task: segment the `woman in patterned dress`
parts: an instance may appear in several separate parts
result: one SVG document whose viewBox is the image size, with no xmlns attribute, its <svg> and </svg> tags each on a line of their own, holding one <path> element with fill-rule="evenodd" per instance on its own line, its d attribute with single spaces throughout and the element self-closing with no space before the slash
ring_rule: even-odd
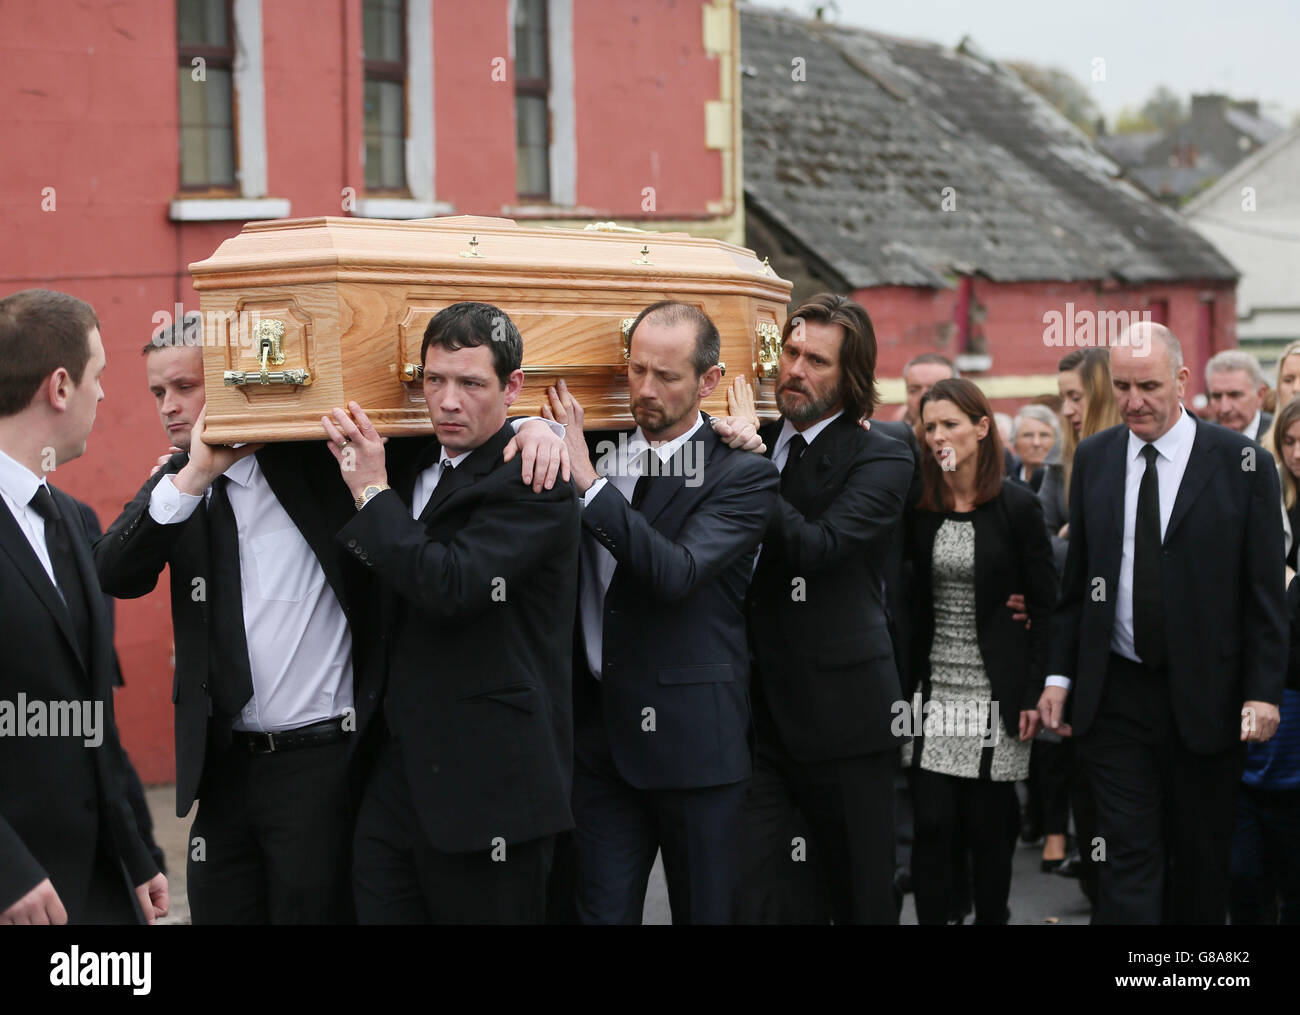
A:
<svg viewBox="0 0 1300 1015">
<path fill-rule="evenodd" d="M 911 766 L 915 820 L 912 874 L 919 923 L 946 923 L 953 879 L 951 842 L 960 825 L 971 848 L 976 924 L 1007 923 L 1012 858 L 1018 823 L 1014 784 L 1027 776 L 1031 741 L 1040 726 L 1035 708 L 1045 675 L 1050 610 L 1055 596 L 1056 575 L 1040 502 L 1032 491 L 1004 479 L 1003 452 L 988 401 L 975 383 L 951 378 L 935 384 L 921 402 L 923 496 L 908 522 L 908 548 L 914 571 L 912 660 L 908 694 L 920 711 L 913 716 L 914 741 L 904 747 L 904 763 Z M 1030 625 L 1015 621 L 1005 604 L 1014 593 L 1023 593 Z"/>
</svg>

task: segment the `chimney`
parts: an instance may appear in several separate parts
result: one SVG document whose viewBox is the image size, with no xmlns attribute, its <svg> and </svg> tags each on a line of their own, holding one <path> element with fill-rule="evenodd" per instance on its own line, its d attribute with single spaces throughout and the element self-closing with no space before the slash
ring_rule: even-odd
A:
<svg viewBox="0 0 1300 1015">
<path fill-rule="evenodd" d="M 1232 107 L 1255 118 L 1259 118 L 1259 100 L 1242 100 L 1232 102 Z"/>
<path fill-rule="evenodd" d="M 1191 99 L 1191 120 L 1195 123 L 1203 123 L 1221 120 L 1228 106 L 1229 99 L 1226 95 L 1212 93 L 1201 95 L 1193 95 Z"/>
</svg>

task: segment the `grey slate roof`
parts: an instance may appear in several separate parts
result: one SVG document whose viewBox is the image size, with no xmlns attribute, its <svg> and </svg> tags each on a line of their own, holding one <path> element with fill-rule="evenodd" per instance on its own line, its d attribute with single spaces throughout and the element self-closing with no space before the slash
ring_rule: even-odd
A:
<svg viewBox="0 0 1300 1015">
<path fill-rule="evenodd" d="M 1160 140 L 1163 135 L 1157 131 L 1098 136 L 1095 140 L 1095 146 L 1122 166 L 1134 166 L 1141 165 L 1147 149 Z"/>
<path fill-rule="evenodd" d="M 995 281 L 1118 279 L 1127 282 L 1236 279 L 1235 269 L 1174 212 L 1117 177 L 1120 169 L 1013 74 L 980 57 L 921 42 L 812 21 L 764 8 L 741 8 L 745 190 L 750 208 L 803 247 L 818 265 L 853 288 L 887 285 L 948 286 L 954 273 L 979 273 Z M 942 190 L 955 189 L 956 210 L 941 211 Z M 805 60 L 806 81 L 792 80 L 793 59 Z"/>
</svg>

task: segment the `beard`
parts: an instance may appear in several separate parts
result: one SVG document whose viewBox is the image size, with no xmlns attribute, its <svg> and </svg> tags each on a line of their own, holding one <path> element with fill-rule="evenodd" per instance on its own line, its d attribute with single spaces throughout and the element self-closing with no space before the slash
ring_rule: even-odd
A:
<svg viewBox="0 0 1300 1015">
<path fill-rule="evenodd" d="M 783 417 L 797 424 L 812 422 L 825 415 L 834 408 L 838 400 L 835 394 L 824 395 L 819 398 L 813 397 L 811 393 L 803 389 L 791 389 L 783 385 L 778 387 L 776 399 L 778 409 Z M 796 391 L 807 399 L 801 404 L 795 403 L 789 396 L 789 391 Z"/>
<path fill-rule="evenodd" d="M 643 402 L 639 401 L 632 404 L 631 411 L 634 420 L 646 435 L 653 437 L 657 434 L 669 431 L 684 419 L 689 413 L 698 411 L 696 406 L 691 406 L 675 417 L 669 418 L 667 408 L 661 405 L 654 408 L 648 409 Z"/>
</svg>

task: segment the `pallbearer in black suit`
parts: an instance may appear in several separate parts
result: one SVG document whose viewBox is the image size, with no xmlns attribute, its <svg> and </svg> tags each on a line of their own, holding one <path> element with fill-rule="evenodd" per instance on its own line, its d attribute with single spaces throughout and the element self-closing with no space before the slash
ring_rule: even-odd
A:
<svg viewBox="0 0 1300 1015">
<path fill-rule="evenodd" d="M 630 333 L 629 400 L 638 430 L 598 449 L 599 473 L 582 436 L 583 409 L 564 388 L 549 390 L 552 416 L 566 425 L 576 487 L 583 496 L 583 539 L 577 696 L 584 709 L 576 726 L 574 805 L 579 919 L 588 923 L 639 923 L 655 852 L 661 849 L 674 923 L 729 922 L 736 875 L 741 803 L 751 770 L 748 736 L 749 651 L 746 644 L 743 604 L 753 560 L 776 496 L 778 473 L 766 459 L 725 445 L 698 406 L 720 381 L 718 330 L 704 313 L 684 303 L 660 303 L 641 311 Z"/>
<path fill-rule="evenodd" d="M 1046 725 L 1057 730 L 1072 728 L 1096 798 L 1100 871 L 1095 921 L 1106 923 L 1223 923 L 1227 910 L 1234 797 L 1242 770 L 1242 741 L 1267 742 L 1276 730 L 1287 662 L 1282 533 L 1278 523 L 1279 483 L 1272 460 L 1245 435 L 1198 420 L 1180 404 L 1188 375 L 1177 339 L 1164 326 L 1143 322 L 1125 331 L 1109 356 L 1112 381 L 1124 423 L 1082 441 L 1075 454 L 1070 487 L 1069 546 L 1060 600 L 1054 613 L 1051 665 L 1039 707 Z M 1068 694 L 1072 712 L 1062 717 Z"/>
<path fill-rule="evenodd" d="M 364 795 L 355 836 L 354 884 L 358 919 L 364 923 L 541 923 L 555 836 L 573 826 L 569 802 L 572 774 L 571 655 L 577 584 L 579 526 L 577 501 L 568 479 L 547 489 L 521 482 L 524 466 L 505 453 L 514 433 L 505 413 L 522 389 L 522 338 L 504 311 L 482 303 L 458 303 L 436 313 L 426 328 L 422 349 L 424 392 L 436 437 L 422 442 L 416 461 L 389 474 L 384 444 L 356 402 L 321 420 L 357 511 L 337 535 L 339 544 L 376 579 L 379 611 L 373 631 L 368 682 L 382 691 L 386 735 Z"/>
<path fill-rule="evenodd" d="M 738 917 L 747 921 L 788 922 L 815 913 L 823 923 L 833 916 L 836 924 L 897 922 L 894 882 L 894 788 L 899 740 L 889 728 L 901 690 L 889 627 L 885 580 L 892 538 L 901 519 L 916 464 L 909 447 L 876 428 L 866 431 L 858 423 L 875 408 L 876 339 L 864 308 L 841 296 L 823 293 L 793 311 L 786 323 L 775 395 L 782 418 L 759 431 L 781 476 L 778 506 L 766 530 L 749 594 L 748 621 L 755 666 L 752 694 L 756 748 L 754 773 L 745 807 Z M 809 891 L 824 901 L 810 911 Z M 821 874 L 817 881 L 801 876 L 809 868 Z"/>
<path fill-rule="evenodd" d="M 126 599 L 152 592 L 164 568 L 169 568 L 175 647 L 176 806 L 180 818 L 200 799 L 188 850 L 188 889 L 194 923 L 339 923 L 353 919 L 350 846 L 368 731 L 377 712 L 380 690 L 364 683 L 367 615 L 372 600 L 366 568 L 335 543 L 334 535 L 356 510 L 323 441 L 225 448 L 202 442 L 204 395 L 200 320 L 191 314 L 144 345 L 146 373 L 171 450 L 95 548 L 104 591 Z"/>
<path fill-rule="evenodd" d="M 45 474 L 83 454 L 103 393 L 100 382 L 106 359 L 97 319 L 89 305 L 66 294 L 31 289 L 0 299 L 0 644 L 5 652 L 0 667 L 0 924 L 129 923 L 164 915 L 168 910 L 167 884 L 139 835 L 125 794 L 124 758 L 113 719 L 111 638 L 106 608 L 98 588 L 85 524 L 76 501 L 49 485 Z"/>
</svg>

